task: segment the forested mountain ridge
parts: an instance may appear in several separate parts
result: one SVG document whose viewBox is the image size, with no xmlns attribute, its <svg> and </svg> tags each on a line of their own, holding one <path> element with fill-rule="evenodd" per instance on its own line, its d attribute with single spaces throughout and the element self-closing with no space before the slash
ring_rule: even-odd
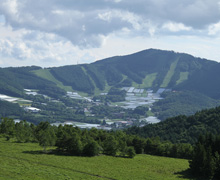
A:
<svg viewBox="0 0 220 180">
<path fill-rule="evenodd" d="M 150 49 L 129 55 L 112 57 L 89 64 L 66 66 L 54 68 L 50 68 L 50 73 L 58 80 L 67 86 L 71 86 L 73 90 L 77 90 L 91 94 L 96 93 L 96 91 L 107 91 L 109 86 L 123 87 L 128 86 L 134 86 L 144 88 L 151 88 L 155 90 L 159 88 L 170 88 L 174 90 L 186 90 L 199 92 L 213 98 L 220 99 L 220 85 L 218 84 L 220 76 L 220 65 L 216 62 L 194 57 L 190 55 L 181 53 L 176 53 L 172 51 L 165 51 Z"/>
<path fill-rule="evenodd" d="M 207 133 L 207 132 L 215 134 L 219 134 L 220 132 L 220 107 L 200 111 L 193 115 L 188 117 L 183 115 L 174 117 L 173 118 L 169 118 L 164 121 L 160 122 L 161 123 L 147 125 L 143 127 L 132 127 L 125 131 L 128 132 L 126 133 L 138 135 L 144 137 L 157 137 L 157 136 L 161 138 L 161 140 L 168 140 L 174 143 L 190 143 L 194 144 L 199 136 L 199 135 L 203 135 Z"/>
<path fill-rule="evenodd" d="M 56 82 L 55 82 L 44 73 L 47 72 L 53 78 L 64 86 L 72 87 L 72 89 L 90 94 L 94 94 L 96 90 L 101 91 L 107 90 L 111 86 L 121 87 L 134 85 L 138 87 L 147 88 L 151 88 L 156 90 L 161 87 L 164 88 L 170 88 L 176 90 L 187 90 L 199 92 L 213 98 L 220 98 L 220 85 L 215 82 L 220 80 L 220 66 L 217 62 L 193 57 L 191 55 L 180 53 L 176 53 L 172 51 L 166 51 L 151 49 L 129 55 L 112 57 L 89 64 L 63 66 L 63 67 L 46 68 L 44 69 L 34 66 L 30 67 L 10 68 L 0 68 L 0 81 L 1 85 L 0 92 L 2 93 L 21 94 L 24 87 L 25 88 L 40 89 L 45 91 L 50 88 L 54 89 L 56 87 L 58 93 L 62 94 L 62 87 L 58 87 Z"/>
<path fill-rule="evenodd" d="M 66 94 L 67 91 L 76 91 L 85 93 L 91 96 L 98 95 L 102 92 L 109 92 L 112 86 L 118 88 L 125 87 L 133 87 L 145 89 L 151 89 L 156 91 L 160 88 L 172 89 L 173 92 L 179 92 L 165 97 L 165 101 L 159 101 L 153 109 L 153 112 L 163 120 L 169 117 L 181 114 L 190 115 L 205 108 L 211 108 L 220 105 L 220 73 L 220 64 L 217 62 L 194 57 L 188 54 L 152 49 L 146 50 L 129 55 L 112 57 L 89 64 L 72 65 L 59 67 L 43 68 L 35 66 L 25 67 L 20 67 L 0 68 L 0 94 L 3 94 L 15 97 L 25 97 L 24 89 L 36 89 L 40 94 L 44 94 L 57 99 Z M 188 98 L 187 102 L 184 97 Z"/>
<path fill-rule="evenodd" d="M 207 76 L 206 71 L 212 69 L 219 63 L 198 58 L 186 54 L 171 52 L 173 51 L 165 51 L 150 49 L 143 51 L 137 53 L 125 56 L 118 56 L 94 62 L 95 63 L 80 65 L 59 67 L 57 68 L 51 68 L 51 72 L 55 77 L 66 85 L 72 86 L 72 88 L 77 90 L 82 91 L 89 93 L 93 93 L 96 88 L 100 90 L 105 90 L 106 86 L 115 86 L 119 87 L 135 85 L 140 86 L 144 88 L 152 88 L 156 90 L 161 87 L 168 88 L 186 89 L 193 90 L 197 87 L 188 88 L 190 82 L 183 85 L 182 86 L 183 82 L 187 81 L 194 77 L 195 80 L 198 78 L 193 76 L 198 72 L 203 72 L 205 77 Z M 81 77 L 74 80 L 72 76 L 77 77 Z M 72 78 L 68 77 L 69 73 Z M 209 94 L 208 91 L 204 93 Z M 88 80 L 91 83 L 87 83 Z"/>
</svg>

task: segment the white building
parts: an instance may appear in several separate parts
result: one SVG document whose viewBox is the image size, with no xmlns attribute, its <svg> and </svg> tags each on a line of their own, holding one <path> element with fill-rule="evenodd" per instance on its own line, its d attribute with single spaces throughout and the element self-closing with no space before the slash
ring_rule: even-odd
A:
<svg viewBox="0 0 220 180">
<path fill-rule="evenodd" d="M 30 112 L 36 113 L 42 110 L 39 109 L 34 107 L 25 107 L 24 110 Z"/>
</svg>

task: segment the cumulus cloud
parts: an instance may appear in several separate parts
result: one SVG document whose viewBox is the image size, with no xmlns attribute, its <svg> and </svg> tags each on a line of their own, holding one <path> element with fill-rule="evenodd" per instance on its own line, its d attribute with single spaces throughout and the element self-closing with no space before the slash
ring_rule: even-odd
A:
<svg viewBox="0 0 220 180">
<path fill-rule="evenodd" d="M 200 29 L 210 24 L 216 23 L 220 19 L 219 0 L 197 0 L 193 1 L 187 0 L 183 1 L 167 0 L 136 0 L 135 2 L 132 0 L 102 0 L 104 1 L 96 0 L 91 1 L 85 0 L 75 0 L 69 1 L 49 0 L 45 1 L 41 0 L 36 1 L 32 0 L 1 0 L 1 4 L 0 13 L 4 14 L 7 24 L 11 25 L 14 28 L 23 28 L 32 30 L 36 30 L 48 33 L 54 33 L 69 40 L 74 44 L 83 47 L 91 46 L 98 47 L 102 44 L 102 39 L 100 35 L 107 35 L 113 32 L 121 30 L 125 28 L 135 31 L 148 31 L 152 32 L 152 27 L 145 26 L 150 22 L 155 26 L 159 25 L 160 26 L 166 21 L 174 22 L 171 28 L 171 24 L 167 24 L 168 29 L 172 31 L 181 28 L 190 27 Z M 177 25 L 179 27 L 173 27 Z"/>
<path fill-rule="evenodd" d="M 1 56 L 15 58 L 22 61 L 30 59 L 35 59 L 35 61 L 44 61 L 48 62 L 54 60 L 58 65 L 60 61 L 65 62 L 74 57 L 77 59 L 82 58 L 87 62 L 97 57 L 85 50 L 103 47 L 108 37 L 117 36 L 124 39 L 135 38 L 154 38 L 169 35 L 186 35 L 211 37 L 219 35 L 220 29 L 220 0 L 186 0 L 182 1 L 170 0 L 94 0 L 46 0 L 0 0 L 0 41 L 1 49 L 0 47 Z"/>
<path fill-rule="evenodd" d="M 189 27 L 186 27 L 184 24 L 180 23 L 175 23 L 170 22 L 166 23 L 161 27 L 168 30 L 172 32 L 187 31 L 189 31 L 193 28 Z"/>
<path fill-rule="evenodd" d="M 43 33 L 38 31 L 26 30 L 12 30 L 11 28 L 7 27 L 0 26 L 0 57 L 1 61 L 0 64 L 5 67 L 9 66 L 32 65 L 38 65 L 44 67 L 58 66 L 70 64 L 75 64 L 80 61 L 84 59 L 84 62 L 90 62 L 94 61 L 94 58 L 85 59 L 84 52 L 75 46 L 69 41 L 64 38 L 60 37 L 55 34 L 49 33 Z"/>
<path fill-rule="evenodd" d="M 216 35 L 220 34 L 220 20 L 218 23 L 210 25 L 208 30 L 208 34 L 211 35 Z"/>
</svg>

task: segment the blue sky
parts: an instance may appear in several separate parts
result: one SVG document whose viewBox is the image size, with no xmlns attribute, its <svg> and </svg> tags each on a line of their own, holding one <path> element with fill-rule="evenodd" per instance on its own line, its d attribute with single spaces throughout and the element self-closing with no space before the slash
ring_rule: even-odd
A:
<svg viewBox="0 0 220 180">
<path fill-rule="evenodd" d="M 134 0 L 49 0 L 0 0 L 0 67 L 37 65 L 43 67 L 50 67 L 74 64 L 89 63 L 112 56 L 129 54 L 146 49 L 151 48 L 166 50 L 172 50 L 191 54 L 195 56 L 220 62 L 220 0 Z"/>
</svg>

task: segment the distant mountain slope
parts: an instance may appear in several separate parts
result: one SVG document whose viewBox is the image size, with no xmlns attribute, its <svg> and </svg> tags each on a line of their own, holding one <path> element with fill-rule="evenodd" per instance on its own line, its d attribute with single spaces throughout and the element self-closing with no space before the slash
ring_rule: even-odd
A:
<svg viewBox="0 0 220 180">
<path fill-rule="evenodd" d="M 32 66 L 30 67 L 2 68 L 0 70 L 0 94 L 4 94 L 12 96 L 19 97 L 24 96 L 24 89 L 34 89 L 39 90 L 40 93 L 47 94 L 53 97 L 53 96 L 57 96 L 57 94 L 65 94 L 65 91 L 56 86 L 54 82 L 44 79 L 32 73 L 32 71 L 41 69 L 40 67 Z"/>
<path fill-rule="evenodd" d="M 151 49 L 147 50 L 127 56 L 115 57 L 100 61 L 95 62 L 100 71 L 105 71 L 107 67 L 113 68 L 118 72 L 120 72 L 128 78 L 135 82 L 139 84 L 143 84 L 146 77 L 155 73 L 156 75 L 155 79 L 152 80 L 152 88 L 157 89 L 160 87 L 182 90 L 184 89 L 193 90 L 203 93 L 209 96 L 214 96 L 220 98 L 218 95 L 220 84 L 214 83 L 215 76 L 220 73 L 220 67 L 218 63 L 213 61 L 209 61 L 204 59 L 196 58 L 190 55 L 181 53 L 177 53 L 170 51 L 164 51 Z M 206 88 L 207 90 L 199 89 L 205 87 L 207 82 L 210 86 Z M 206 83 L 203 83 L 203 79 L 198 77 L 203 76 Z M 208 92 L 212 88 L 212 93 Z M 194 86 L 191 85 L 195 82 Z"/>
<path fill-rule="evenodd" d="M 218 99 L 220 98 L 220 64 L 212 62 L 213 63 L 207 63 L 195 72 L 189 75 L 189 77 L 187 81 L 185 81 L 177 86 L 178 87 L 174 87 L 178 90 L 187 90 L 199 92 L 204 94 L 210 97 Z"/>
<path fill-rule="evenodd" d="M 220 107 L 216 107 L 218 108 L 213 108 L 208 110 L 204 110 L 200 112 L 198 112 L 194 115 L 188 117 L 186 116 L 179 116 L 171 118 L 170 118 L 157 124 L 152 124 L 141 128 L 137 127 L 128 128 L 127 133 L 132 134 L 139 135 L 143 137 L 157 137 L 157 136 L 161 138 L 161 140 L 168 140 L 173 142 L 174 143 L 195 143 L 200 134 L 204 135 L 206 132 L 210 132 L 215 134 L 219 134 L 220 132 Z"/>
<path fill-rule="evenodd" d="M 216 62 L 194 57 L 190 55 L 181 53 L 176 53 L 172 51 L 166 51 L 151 49 L 148 50 L 142 51 L 137 53 L 125 56 L 117 56 L 98 61 L 91 64 L 77 65 L 58 67 L 49 69 L 52 75 L 65 86 L 71 86 L 73 90 L 77 90 L 91 94 L 93 94 L 97 88 L 101 91 L 105 90 L 107 86 L 114 86 L 121 87 L 127 85 L 136 85 L 145 88 L 151 88 L 156 90 L 161 87 L 179 90 L 191 90 L 199 92 L 211 97 L 220 98 L 220 83 L 214 83 L 220 80 L 220 65 Z"/>
<path fill-rule="evenodd" d="M 220 100 L 220 64 L 214 61 L 194 57 L 190 55 L 182 53 L 176 53 L 172 51 L 166 51 L 151 49 L 146 50 L 129 55 L 123 56 L 117 56 L 97 61 L 91 64 L 73 65 L 43 69 L 35 66 L 28 67 L 8 68 L 0 68 L 0 94 L 4 94 L 14 96 L 24 96 L 24 88 L 31 89 L 36 89 L 40 93 L 48 95 L 52 97 L 58 97 L 64 95 L 68 91 L 77 91 L 86 93 L 90 95 L 96 95 L 102 92 L 107 92 L 112 87 L 128 87 L 133 86 L 146 89 L 150 88 L 156 91 L 160 88 L 166 88 L 181 92 L 195 92 L 194 95 L 198 97 L 194 99 L 204 98 L 204 107 L 197 104 L 201 102 L 195 102 L 190 106 L 184 104 L 188 112 L 190 111 L 190 107 L 196 106 L 192 113 L 205 107 L 215 107 L 216 102 L 212 99 Z M 177 104 L 172 104 L 174 108 Z"/>
<path fill-rule="evenodd" d="M 170 88 L 178 90 L 191 90 L 199 92 L 211 97 L 220 98 L 220 83 L 215 83 L 220 81 L 220 66 L 218 62 L 210 61 L 204 59 L 196 58 L 190 55 L 181 53 L 176 53 L 172 51 L 166 51 L 151 49 L 143 51 L 130 55 L 113 57 L 98 61 L 91 64 L 75 65 L 43 69 L 35 66 L 30 67 L 10 68 L 1 68 L 0 71 L 1 76 L 0 79 L 1 87 L 0 91 L 3 92 L 8 91 L 8 89 L 16 94 L 21 94 L 23 88 L 27 88 L 40 89 L 45 88 L 45 84 L 52 86 L 58 86 L 58 87 L 66 90 L 71 89 L 88 93 L 93 94 L 96 89 L 103 91 L 110 86 L 115 86 L 119 87 L 135 85 L 144 88 L 151 88 L 156 90 L 161 87 L 166 88 Z"/>
<path fill-rule="evenodd" d="M 196 112 L 203 109 L 208 109 L 214 107 L 220 106 L 220 101 L 209 97 L 200 93 L 193 91 L 181 91 L 177 92 L 166 92 L 162 94 L 163 98 L 162 100 L 155 102 L 152 108 L 152 110 L 157 116 L 160 120 L 164 120 L 170 117 L 173 117 L 179 115 L 192 115 Z"/>
</svg>

